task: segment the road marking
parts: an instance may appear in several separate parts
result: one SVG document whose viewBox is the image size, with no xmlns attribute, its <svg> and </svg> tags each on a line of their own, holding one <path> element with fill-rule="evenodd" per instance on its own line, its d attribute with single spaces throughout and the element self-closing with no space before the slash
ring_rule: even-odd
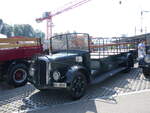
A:
<svg viewBox="0 0 150 113">
<path fill-rule="evenodd" d="M 123 96 L 135 94 L 147 92 L 150 92 L 150 89 L 146 89 L 144 90 L 136 91 L 125 93 L 120 94 L 116 94 L 109 96 L 111 95 L 98 97 L 92 99 L 82 100 L 75 101 L 69 102 L 63 104 L 50 106 L 37 107 L 32 109 L 25 110 L 21 111 L 16 111 L 12 113 L 20 113 L 31 112 L 32 111 L 45 109 L 51 107 L 63 106 L 73 104 L 80 102 L 84 102 L 90 100 L 97 100 L 102 99 L 111 98 L 119 96 Z M 106 90 L 106 88 L 112 91 L 112 89 L 106 87 L 102 87 L 105 88 Z"/>
<path fill-rule="evenodd" d="M 143 89 L 145 90 L 136 91 L 125 93 L 123 93 L 115 96 L 124 96 L 129 95 L 142 93 L 146 92 L 150 92 L 150 89 Z"/>
<path fill-rule="evenodd" d="M 147 92 L 150 92 L 150 89 L 146 89 L 144 90 L 136 91 L 125 93 L 117 94 L 105 96 L 93 98 L 94 99 L 88 99 L 91 100 L 97 100 L 105 98 L 108 98 L 120 96 L 124 96 L 136 94 Z"/>
</svg>

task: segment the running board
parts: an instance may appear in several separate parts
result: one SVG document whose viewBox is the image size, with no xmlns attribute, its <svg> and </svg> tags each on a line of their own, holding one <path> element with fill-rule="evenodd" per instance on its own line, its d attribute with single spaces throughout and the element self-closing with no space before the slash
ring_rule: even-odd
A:
<svg viewBox="0 0 150 113">
<path fill-rule="evenodd" d="M 98 76 L 90 82 L 92 83 L 90 84 L 95 84 L 103 81 L 109 77 L 110 77 L 126 69 L 126 67 L 121 67 L 123 68 L 119 68 L 109 72 L 107 72 L 104 74 L 102 74 Z"/>
</svg>

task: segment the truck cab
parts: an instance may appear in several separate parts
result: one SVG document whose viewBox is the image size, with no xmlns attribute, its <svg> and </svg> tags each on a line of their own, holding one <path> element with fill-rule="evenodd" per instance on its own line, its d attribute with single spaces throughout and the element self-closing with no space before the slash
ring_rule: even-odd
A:
<svg viewBox="0 0 150 113">
<path fill-rule="evenodd" d="M 133 60 L 133 54 L 134 49 L 129 48 L 130 44 L 130 43 L 121 42 L 118 44 L 119 39 L 96 38 L 98 39 L 96 39 L 98 43 L 97 45 L 94 41 L 94 37 L 93 39 L 89 38 L 89 34 L 83 33 L 69 33 L 67 34 L 59 35 L 52 37 L 50 41 L 51 49 L 51 54 L 49 55 L 38 56 L 33 59 L 31 65 L 28 78 L 29 82 L 35 86 L 38 89 L 42 91 L 46 89 L 66 89 L 70 94 L 73 99 L 78 99 L 82 97 L 85 93 L 88 85 L 98 83 L 103 81 L 107 78 L 112 76 L 121 71 L 128 71 L 132 68 L 134 63 Z"/>
</svg>

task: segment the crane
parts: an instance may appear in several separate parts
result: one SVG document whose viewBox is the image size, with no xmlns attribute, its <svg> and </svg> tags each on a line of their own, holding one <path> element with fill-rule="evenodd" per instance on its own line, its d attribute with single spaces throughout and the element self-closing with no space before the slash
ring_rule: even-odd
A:
<svg viewBox="0 0 150 113">
<path fill-rule="evenodd" d="M 43 13 L 43 17 L 39 18 L 36 19 L 36 23 L 37 21 L 38 23 L 43 21 L 46 20 L 47 20 L 47 40 L 51 38 L 52 34 L 52 18 L 57 15 L 62 14 L 64 12 L 68 11 L 72 9 L 80 6 L 92 0 L 76 0 L 71 2 L 70 2 L 66 4 L 62 7 L 56 10 L 48 12 Z"/>
<path fill-rule="evenodd" d="M 144 10 L 142 10 L 141 13 L 141 35 L 143 32 L 143 14 L 146 13 L 150 13 L 150 11 Z M 145 34 L 146 32 L 146 26 L 145 28 Z"/>
</svg>

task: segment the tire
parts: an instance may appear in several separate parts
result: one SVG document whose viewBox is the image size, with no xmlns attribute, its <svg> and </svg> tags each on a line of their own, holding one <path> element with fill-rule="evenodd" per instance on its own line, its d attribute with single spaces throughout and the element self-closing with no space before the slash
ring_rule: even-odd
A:
<svg viewBox="0 0 150 113">
<path fill-rule="evenodd" d="M 28 67 L 24 64 L 18 64 L 11 66 L 8 70 L 7 76 L 7 80 L 8 84 L 15 87 L 19 87 L 25 85 L 27 82 L 28 71 Z"/>
<path fill-rule="evenodd" d="M 144 69 L 142 69 L 143 74 L 145 78 L 150 78 L 150 72 Z"/>
<path fill-rule="evenodd" d="M 80 99 L 83 95 L 84 97 L 84 95 L 86 91 L 87 84 L 87 80 L 84 74 L 80 72 L 77 72 L 76 75 L 70 85 L 69 91 L 73 100 L 75 100 Z"/>
<path fill-rule="evenodd" d="M 123 71 L 126 73 L 130 72 L 132 68 L 133 66 L 134 68 L 134 61 L 132 57 L 129 57 L 126 64 L 127 68 Z"/>
<path fill-rule="evenodd" d="M 45 92 L 49 90 L 47 89 L 43 89 L 37 88 L 40 92 Z"/>
</svg>

